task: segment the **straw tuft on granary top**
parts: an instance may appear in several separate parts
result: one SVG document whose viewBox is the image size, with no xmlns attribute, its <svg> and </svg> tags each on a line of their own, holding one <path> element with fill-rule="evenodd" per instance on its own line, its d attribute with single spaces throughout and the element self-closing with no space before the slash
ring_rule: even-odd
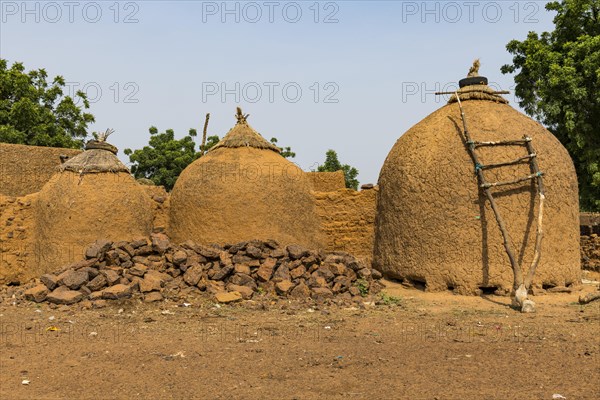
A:
<svg viewBox="0 0 600 400">
<path fill-rule="evenodd" d="M 110 172 L 113 173 L 123 172 L 130 173 L 129 169 L 116 157 L 118 150 L 115 146 L 105 141 L 113 131 L 108 129 L 106 132 L 100 134 L 97 139 L 89 140 L 86 145 L 85 151 L 74 157 L 58 167 L 60 172 L 69 171 L 81 174 Z"/>
<path fill-rule="evenodd" d="M 268 149 L 280 153 L 281 149 L 269 142 L 265 139 L 247 123 L 248 114 L 244 115 L 240 107 L 237 107 L 237 115 L 236 113 L 237 122 L 235 126 L 214 146 L 208 151 L 213 151 L 219 148 L 231 148 L 250 147 L 260 149 Z"/>
<path fill-rule="evenodd" d="M 500 94 L 509 94 L 505 91 L 496 91 L 488 86 L 488 78 L 479 75 L 480 60 L 476 59 L 473 63 L 472 67 L 470 67 L 467 77 L 459 81 L 459 89 L 457 92 L 461 101 L 476 100 L 486 100 L 504 104 L 508 104 L 508 100 L 504 99 Z M 456 94 L 452 94 L 448 102 L 450 104 L 457 102 Z"/>
</svg>

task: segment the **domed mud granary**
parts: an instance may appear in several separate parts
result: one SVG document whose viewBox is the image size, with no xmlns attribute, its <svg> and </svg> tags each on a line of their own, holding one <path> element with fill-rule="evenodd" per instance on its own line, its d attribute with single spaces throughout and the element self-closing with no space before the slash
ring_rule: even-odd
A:
<svg viewBox="0 0 600 400">
<path fill-rule="evenodd" d="M 380 173 L 378 207 L 375 231 L 374 267 L 390 278 L 410 280 L 432 291 L 451 289 L 464 294 L 475 294 L 481 288 L 496 288 L 506 292 L 514 289 L 512 265 L 504 245 L 502 233 L 486 193 L 488 187 L 504 224 L 515 259 L 526 275 L 535 258 L 540 198 L 544 198 L 541 254 L 532 286 L 567 286 L 580 281 L 578 186 L 574 166 L 566 150 L 554 136 L 541 125 L 509 106 L 507 101 L 487 85 L 487 79 L 477 75 L 477 62 L 466 79 L 461 80 L 458 92 L 460 103 L 454 94 L 445 106 L 431 114 L 400 137 L 387 157 Z M 459 103 L 463 108 L 469 135 L 465 136 Z M 485 189 L 477 176 L 481 172 L 489 185 Z M 476 155 L 477 159 L 471 157 L 471 148 Z M 541 187 L 539 176 L 544 176 Z"/>
<path fill-rule="evenodd" d="M 319 225 L 315 209 L 315 201 L 311 193 L 311 185 L 305 173 L 297 166 L 280 155 L 280 149 L 267 141 L 247 123 L 246 118 L 238 107 L 237 123 L 214 147 L 184 170 L 173 188 L 171 198 L 169 235 L 174 242 L 193 240 L 199 243 L 234 243 L 255 239 L 274 239 L 283 244 L 298 244 L 317 249 L 320 243 Z"/>
<path fill-rule="evenodd" d="M 36 255 L 34 263 L 42 273 L 59 269 L 67 264 L 81 259 L 86 248 L 97 240 L 127 241 L 149 236 L 152 230 L 152 210 L 150 200 L 143 190 L 116 156 L 117 148 L 105 142 L 108 132 L 98 140 L 93 140 L 87 143 L 85 151 L 61 165 L 59 170 L 41 190 L 34 208 L 36 225 L 35 240 Z"/>
</svg>

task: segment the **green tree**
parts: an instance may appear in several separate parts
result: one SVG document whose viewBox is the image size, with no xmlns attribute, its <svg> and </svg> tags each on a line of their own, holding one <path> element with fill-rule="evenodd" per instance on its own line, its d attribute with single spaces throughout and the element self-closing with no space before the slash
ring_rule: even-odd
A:
<svg viewBox="0 0 600 400">
<path fill-rule="evenodd" d="M 296 153 L 291 150 L 291 147 L 280 147 L 281 151 L 281 155 L 285 158 L 295 158 L 296 154 Z M 277 146 L 278 140 L 277 138 L 273 137 L 269 140 L 273 145 Z"/>
<path fill-rule="evenodd" d="M 357 169 L 346 164 L 341 164 L 335 151 L 330 149 L 326 153 L 326 158 L 324 164 L 318 167 L 317 171 L 322 172 L 334 172 L 342 170 L 344 174 L 346 187 L 352 189 L 357 190 L 358 188 L 359 182 L 357 178 L 359 172 Z"/>
<path fill-rule="evenodd" d="M 205 146 L 205 150 L 206 152 L 208 151 L 217 144 L 220 140 L 219 136 L 218 135 L 214 135 L 212 136 L 208 136 L 207 139 Z"/>
<path fill-rule="evenodd" d="M 173 187 L 179 174 L 192 162 L 200 156 L 200 152 L 195 151 L 196 145 L 193 138 L 197 135 L 196 129 L 190 129 L 188 135 L 180 139 L 175 139 L 173 129 L 168 129 L 162 133 L 158 133 L 158 129 L 153 126 L 149 128 L 150 137 L 149 145 L 134 151 L 128 148 L 123 151 L 129 157 L 132 164 L 131 171 L 136 178 L 144 178 L 149 179 L 157 185 L 161 185 L 170 191 Z M 207 144 L 213 145 L 214 137 L 208 137 Z"/>
<path fill-rule="evenodd" d="M 551 32 L 544 32 L 540 35 L 531 31 L 524 41 L 513 40 L 508 43 L 507 49 L 513 56 L 512 64 L 502 66 L 502 73 L 515 73 L 516 95 L 519 99 L 519 103 L 526 113 L 542 122 L 561 142 L 568 150 L 575 164 L 579 181 L 581 208 L 593 211 L 600 211 L 600 0 L 564 0 L 547 3 L 546 9 L 557 13 L 554 19 L 555 29 Z"/>
<path fill-rule="evenodd" d="M 15 62 L 9 69 L 7 60 L 0 58 L 0 142 L 30 145 L 75 148 L 82 148 L 86 137 L 88 124 L 94 122 L 94 116 L 82 110 L 90 108 L 86 95 L 82 91 L 78 91 L 75 97 L 82 101 L 82 108 L 78 107 L 70 96 L 65 96 L 63 90 L 65 83 L 63 76 L 56 76 L 49 84 L 47 72 L 43 69 L 26 72 L 22 63 Z"/>
</svg>

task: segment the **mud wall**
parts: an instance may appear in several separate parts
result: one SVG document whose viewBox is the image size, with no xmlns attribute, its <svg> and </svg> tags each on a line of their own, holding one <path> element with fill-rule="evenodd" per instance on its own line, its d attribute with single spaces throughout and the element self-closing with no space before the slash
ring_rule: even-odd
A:
<svg viewBox="0 0 600 400">
<path fill-rule="evenodd" d="M 20 145 L 0 143 L 0 194 L 7 196 L 23 196 L 40 191 L 43 186 L 52 176 L 56 172 L 55 168 L 62 163 L 60 158 L 61 154 L 70 158 L 80 153 L 82 150 L 58 148 Z"/>
<path fill-rule="evenodd" d="M 35 276 L 35 261 L 37 252 L 33 245 L 32 239 L 34 226 L 32 205 L 36 198 L 37 194 L 30 195 L 20 198 L 4 196 L 0 194 L 0 284 L 24 282 Z"/>
<path fill-rule="evenodd" d="M 312 190 L 316 192 L 332 192 L 341 189 L 345 189 L 345 179 L 343 171 L 338 171 L 334 172 L 307 172 L 306 174 L 310 181 L 312 185 Z"/>
<path fill-rule="evenodd" d="M 580 218 L 580 225 L 581 235 L 585 235 L 600 234 L 600 213 L 581 213 Z"/>
<path fill-rule="evenodd" d="M 586 270 L 596 271 L 600 273 L 600 237 L 596 234 L 588 235 L 581 235 L 581 246 L 582 268 Z"/>
<path fill-rule="evenodd" d="M 370 264 L 372 259 L 376 205 L 376 200 L 378 188 L 359 191 L 344 189 L 327 192 L 314 192 L 317 206 L 317 213 L 321 221 L 321 228 L 325 236 L 324 249 L 328 251 L 344 251 L 352 254 Z"/>
<path fill-rule="evenodd" d="M 581 244 L 581 256 L 582 268 L 585 270 L 595 271 L 600 273 L 600 213 L 581 213 L 580 218 Z"/>
<path fill-rule="evenodd" d="M 168 213 L 170 202 L 170 196 L 163 186 L 141 185 L 144 190 L 152 200 L 153 214 L 153 232 L 158 233 L 166 233 L 168 226 Z"/>
</svg>

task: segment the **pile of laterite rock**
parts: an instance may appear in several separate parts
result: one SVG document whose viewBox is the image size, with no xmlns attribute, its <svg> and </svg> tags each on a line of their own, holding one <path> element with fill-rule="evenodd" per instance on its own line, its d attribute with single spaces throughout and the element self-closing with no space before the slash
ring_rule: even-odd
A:
<svg viewBox="0 0 600 400">
<path fill-rule="evenodd" d="M 328 253 L 306 249 L 297 245 L 280 246 L 275 240 L 261 241 L 257 240 L 222 246 L 214 245 L 206 246 L 189 241 L 177 246 L 171 243 L 165 234 L 153 234 L 150 240 L 144 239 L 126 242 L 97 241 L 87 249 L 84 260 L 74 263 L 59 273 L 41 275 L 39 284 L 25 291 L 25 298 L 32 301 L 59 304 L 72 304 L 85 300 L 93 302 L 135 297 L 140 297 L 147 302 L 159 301 L 167 298 L 179 301 L 194 293 L 205 292 L 217 301 L 224 303 L 264 296 L 274 296 L 287 298 L 325 300 L 330 299 L 359 300 L 368 295 L 378 293 L 383 287 L 380 273 L 363 264 L 349 254 L 340 252 Z"/>
</svg>

